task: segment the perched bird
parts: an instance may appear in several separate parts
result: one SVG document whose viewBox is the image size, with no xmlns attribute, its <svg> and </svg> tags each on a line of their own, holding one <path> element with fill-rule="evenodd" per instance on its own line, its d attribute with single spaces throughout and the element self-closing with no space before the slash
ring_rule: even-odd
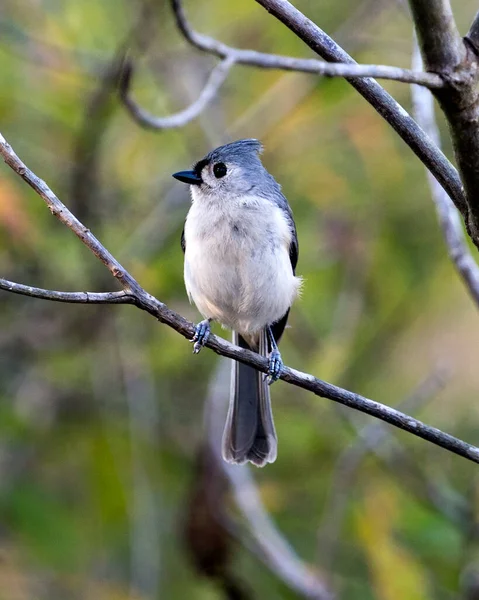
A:
<svg viewBox="0 0 479 600">
<path fill-rule="evenodd" d="M 243 139 L 216 148 L 194 165 L 193 170 L 172 174 L 176 179 L 190 185 L 192 204 L 187 216 L 181 240 L 185 256 L 184 277 L 187 293 L 205 319 L 198 324 L 193 341 L 196 354 L 208 340 L 212 320 L 233 331 L 233 343 L 269 357 L 268 377 L 248 366 L 233 360 L 230 404 L 222 444 L 223 458 L 228 462 L 240 464 L 249 461 L 259 466 L 274 462 L 277 456 L 277 438 L 272 415 L 269 385 L 280 377 L 283 365 L 277 345 L 286 325 L 290 308 L 300 289 L 301 279 L 294 274 L 298 258 L 298 242 L 292 211 L 276 180 L 262 165 L 259 155 L 262 151 L 262 144 L 254 139 Z"/>
</svg>

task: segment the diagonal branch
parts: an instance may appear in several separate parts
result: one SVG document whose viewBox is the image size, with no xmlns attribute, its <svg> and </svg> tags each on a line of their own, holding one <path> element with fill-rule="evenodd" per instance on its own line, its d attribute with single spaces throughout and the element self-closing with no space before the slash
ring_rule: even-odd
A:
<svg viewBox="0 0 479 600">
<path fill-rule="evenodd" d="M 154 316 L 161 322 L 169 326 L 189 340 L 193 337 L 195 329 L 191 323 L 170 309 L 163 303 L 146 292 L 133 277 L 98 240 L 68 209 L 56 196 L 43 180 L 37 177 L 19 158 L 0 133 L 0 154 L 8 165 L 15 172 L 42 197 L 54 216 L 73 231 L 77 236 L 110 271 L 123 287 L 124 291 L 135 298 L 135 305 Z M 310 375 L 285 366 L 281 376 L 283 381 L 312 392 L 318 396 L 326 398 L 375 417 L 474 462 L 479 464 L 479 448 L 428 425 L 388 406 L 318 379 Z M 268 359 L 248 350 L 242 349 L 215 335 L 211 335 L 206 345 L 216 353 L 249 365 L 264 373 L 268 372 L 269 363 Z"/>
<path fill-rule="evenodd" d="M 43 180 L 38 177 L 22 162 L 0 133 L 0 153 L 7 165 L 15 171 L 37 194 L 41 196 L 54 216 L 74 232 L 77 236 L 110 271 L 123 287 L 123 289 L 134 293 L 141 289 L 139 285 L 134 279 L 122 266 L 103 246 L 87 227 L 82 224 L 66 207 L 56 196 Z"/>
<path fill-rule="evenodd" d="M 429 88 L 436 89 L 443 87 L 444 83 L 438 75 L 391 66 L 366 64 L 344 63 L 333 64 L 315 59 L 303 59 L 280 55 L 264 53 L 252 50 L 235 48 L 227 45 L 215 39 L 197 32 L 190 26 L 180 0 L 171 0 L 174 13 L 178 27 L 188 42 L 200 50 L 217 56 L 223 59 L 232 58 L 235 63 L 267 69 L 295 71 L 331 77 L 373 77 L 423 85 Z"/>
<path fill-rule="evenodd" d="M 347 80 L 393 128 L 431 172 L 465 216 L 467 210 L 463 187 L 457 171 L 403 107 L 394 99 L 373 79 L 363 79 L 347 78 Z M 286 0 L 255 0 L 282 22 L 313 50 L 329 62 L 338 62 L 356 64 L 350 56 L 338 44 L 316 25 Z"/>
<path fill-rule="evenodd" d="M 463 230 L 463 226 L 457 210 L 447 194 L 430 173 L 426 170 L 429 184 L 436 211 L 446 244 L 449 256 L 475 303 L 479 308 L 479 268 L 468 248 Z M 413 101 L 414 113 L 416 120 L 440 148 L 440 137 L 434 114 L 434 103 L 432 94 L 423 88 L 416 86 L 412 86 L 411 91 Z M 413 51 L 413 64 L 420 67 L 422 63 L 421 56 L 416 42 Z"/>
<path fill-rule="evenodd" d="M 101 293 L 93 292 L 64 292 L 45 289 L 25 285 L 0 278 L 0 289 L 21 295 L 42 299 L 60 302 L 71 303 L 94 304 L 136 304 L 135 296 L 124 290 L 115 292 L 105 292 Z"/>
<path fill-rule="evenodd" d="M 200 115 L 205 109 L 215 98 L 226 79 L 235 61 L 232 57 L 226 57 L 212 71 L 203 89 L 197 99 L 185 109 L 174 114 L 164 117 L 156 117 L 138 105 L 138 104 L 131 96 L 130 90 L 133 73 L 133 66 L 130 60 L 126 58 L 124 64 L 119 89 L 120 98 L 134 120 L 143 126 L 154 129 L 168 129 L 182 127 Z"/>
</svg>

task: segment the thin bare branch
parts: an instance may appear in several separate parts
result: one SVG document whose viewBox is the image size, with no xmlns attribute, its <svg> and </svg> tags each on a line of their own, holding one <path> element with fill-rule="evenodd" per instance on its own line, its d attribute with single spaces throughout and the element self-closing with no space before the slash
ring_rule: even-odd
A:
<svg viewBox="0 0 479 600">
<path fill-rule="evenodd" d="M 143 126 L 154 129 L 168 129 L 182 127 L 200 115 L 213 100 L 217 95 L 221 87 L 224 83 L 231 69 L 235 62 L 232 57 L 226 57 L 212 71 L 203 89 L 197 99 L 185 109 L 174 114 L 163 117 L 158 117 L 153 115 L 138 105 L 138 104 L 131 96 L 130 90 L 133 73 L 133 65 L 129 59 L 125 59 L 119 90 L 120 98 L 134 120 Z"/>
<path fill-rule="evenodd" d="M 77 236 L 110 271 L 126 292 L 135 298 L 135 305 L 154 316 L 161 322 L 168 325 L 186 338 L 191 340 L 195 332 L 194 325 L 170 309 L 163 303 L 146 292 L 133 277 L 98 240 L 60 201 L 43 180 L 37 177 L 19 158 L 0 133 L 0 154 L 8 165 L 42 197 L 54 216 L 73 231 Z M 428 425 L 388 406 L 326 382 L 286 366 L 281 375 L 282 380 L 312 392 L 316 395 L 326 398 L 375 417 L 474 462 L 479 464 L 479 448 Z M 268 373 L 269 363 L 268 359 L 248 350 L 242 349 L 215 335 L 211 335 L 206 345 L 216 353 L 249 365 L 264 373 Z"/>
<path fill-rule="evenodd" d="M 173 10 L 178 27 L 186 39 L 199 50 L 213 54 L 223 59 L 232 58 L 234 63 L 258 67 L 264 69 L 295 71 L 331 77 L 374 77 L 408 83 L 414 83 L 435 89 L 443 87 L 444 83 L 440 77 L 433 73 L 417 72 L 395 66 L 347 63 L 340 63 L 334 64 L 314 59 L 304 59 L 280 55 L 264 53 L 252 50 L 235 48 L 227 45 L 215 39 L 197 32 L 191 27 L 186 17 L 181 0 L 171 0 Z"/>
<path fill-rule="evenodd" d="M 21 284 L 0 278 L 0 289 L 17 294 L 48 300 L 67 303 L 98 304 L 135 304 L 136 300 L 133 295 L 124 290 L 115 292 L 104 292 L 100 293 L 94 292 L 64 292 L 45 289 L 35 287 Z"/>
<path fill-rule="evenodd" d="M 463 214 L 467 211 L 463 187 L 457 171 L 403 107 L 394 99 L 373 79 L 346 78 L 347 80 L 375 109 L 393 128 L 431 172 L 448 193 Z M 255 0 L 282 22 L 312 49 L 326 60 L 335 63 L 339 62 L 356 64 L 352 58 L 329 36 L 286 0 Z"/>
<path fill-rule="evenodd" d="M 54 216 L 75 233 L 75 234 L 111 272 L 125 290 L 133 292 L 141 289 L 139 285 L 134 279 L 122 266 L 103 246 L 87 227 L 82 224 L 56 196 L 43 180 L 38 177 L 22 162 L 0 133 L 0 153 L 7 165 L 11 168 L 31 186 L 43 199 Z"/>
<path fill-rule="evenodd" d="M 479 308 L 479 267 L 470 252 L 464 235 L 463 226 L 458 211 L 447 194 L 426 168 L 426 173 L 439 222 L 445 239 L 449 256 L 475 303 Z M 414 113 L 416 120 L 440 149 L 440 137 L 435 118 L 433 97 L 429 91 L 418 86 L 412 86 L 411 91 L 413 101 Z M 413 51 L 413 64 L 420 68 L 422 61 L 418 45 L 415 43 Z"/>
</svg>

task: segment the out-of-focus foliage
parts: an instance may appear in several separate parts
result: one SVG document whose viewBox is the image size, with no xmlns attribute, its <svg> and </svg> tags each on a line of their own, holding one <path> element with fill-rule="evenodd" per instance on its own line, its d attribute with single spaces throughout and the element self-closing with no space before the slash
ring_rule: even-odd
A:
<svg viewBox="0 0 479 600">
<path fill-rule="evenodd" d="M 477 347 L 479 336 L 479 316 L 447 258 L 421 164 L 372 109 L 344 81 L 236 67 L 214 105 L 185 129 L 157 132 L 141 130 L 126 114 L 106 76 L 126 39 L 134 29 L 135 97 L 156 115 L 176 111 L 196 97 L 215 60 L 188 47 L 176 30 L 167 1 L 149 1 L 149 15 L 137 31 L 143 4 L 116 0 L 3 0 L 0 9 L 0 120 L 2 132 L 23 159 L 93 231 L 151 293 L 194 322 L 199 316 L 184 294 L 179 237 L 189 201 L 186 189 L 170 177 L 224 140 L 257 136 L 265 143 L 264 163 L 281 183 L 295 214 L 300 242 L 299 272 L 305 279 L 303 296 L 294 308 L 281 348 L 286 363 L 391 405 L 397 405 L 440 365 L 452 372 L 447 384 L 414 416 L 479 444 Z M 203 406 L 218 357 L 207 350 L 194 358 L 186 340 L 133 307 L 56 304 L 0 293 L 0 599 L 214 599 L 224 597 L 218 584 L 197 574 L 190 561 L 185 525 L 197 474 L 197 456 L 203 436 Z M 267 507 L 281 530 L 310 567 L 328 578 L 343 599 L 455 598 L 461 582 L 475 580 L 477 467 L 413 437 L 393 431 L 400 445 L 385 445 L 390 461 L 366 456 L 342 487 L 343 517 L 332 527 L 330 497 L 341 454 L 358 439 L 351 423 L 364 426 L 371 420 L 279 382 L 272 390 L 280 450 L 277 463 L 254 473 Z M 40 199 L 4 166 L 0 173 L 0 264 L 2 276 L 24 283 L 61 290 L 114 290 L 112 278 L 67 229 L 54 220 Z M 362 61 L 410 66 L 411 23 L 400 3 L 384 0 L 298 2 L 298 6 Z M 185 6 L 197 29 L 234 45 L 299 56 L 311 56 L 302 43 L 253 1 L 200 0 Z M 292 598 L 297 597 L 239 543 L 233 543 L 229 568 L 251 597 Z M 453 5 L 463 32 L 477 7 L 472 0 Z M 388 83 L 386 87 L 406 106 L 410 106 L 408 85 Z"/>
</svg>

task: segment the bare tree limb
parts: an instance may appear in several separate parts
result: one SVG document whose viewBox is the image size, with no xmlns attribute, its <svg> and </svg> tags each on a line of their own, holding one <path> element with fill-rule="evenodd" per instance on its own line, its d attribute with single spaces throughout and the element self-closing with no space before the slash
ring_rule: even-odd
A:
<svg viewBox="0 0 479 600">
<path fill-rule="evenodd" d="M 136 304 L 135 297 L 124 290 L 115 292 L 105 292 L 101 293 L 93 292 L 64 292 L 45 289 L 35 287 L 21 284 L 0 278 L 0 289 L 22 295 L 42 299 L 67 303 L 98 304 Z"/>
<path fill-rule="evenodd" d="M 82 224 L 66 207 L 56 196 L 43 180 L 38 177 L 22 162 L 0 133 L 0 153 L 7 165 L 11 167 L 29 185 L 41 196 L 54 216 L 74 232 L 77 237 L 103 262 L 125 290 L 135 292 L 141 289 L 138 283 L 102 245 L 86 226 Z"/>
<path fill-rule="evenodd" d="M 67 209 L 46 184 L 31 171 L 19 158 L 0 133 L 0 154 L 11 168 L 42 197 L 54 216 L 73 231 L 77 236 L 110 271 L 122 286 L 125 292 L 134 297 L 136 306 L 156 317 L 159 321 L 171 327 L 190 341 L 195 332 L 194 325 L 170 309 L 163 303 L 146 292 L 132 276 L 79 220 Z M 316 395 L 326 398 L 375 417 L 474 462 L 479 464 L 479 448 L 428 425 L 388 406 L 326 382 L 286 366 L 281 375 L 282 380 L 312 392 Z M 268 373 L 269 363 L 268 359 L 248 350 L 242 349 L 215 335 L 211 335 L 206 345 L 218 354 L 225 356 L 249 365 L 264 373 Z"/>
<path fill-rule="evenodd" d="M 172 6 L 178 27 L 188 41 L 200 50 L 217 56 L 223 59 L 232 58 L 235 63 L 267 69 L 295 71 L 331 77 L 374 77 L 408 83 L 414 83 L 435 89 L 443 87 L 444 83 L 440 77 L 432 73 L 416 72 L 398 67 L 383 65 L 344 63 L 333 64 L 313 59 L 303 59 L 236 48 L 227 45 L 208 36 L 196 32 L 190 25 L 186 18 L 181 0 L 172 0 Z"/>
<path fill-rule="evenodd" d="M 427 169 L 426 171 L 427 176 L 438 218 L 446 243 L 449 256 L 475 303 L 479 308 L 479 267 L 470 252 L 464 235 L 463 226 L 457 210 L 447 194 Z M 440 148 L 440 137 L 434 114 L 434 103 L 432 94 L 423 88 L 416 86 L 412 86 L 411 91 L 413 101 L 414 113 L 416 120 L 436 144 Z M 416 42 L 413 51 L 413 64 L 419 68 L 422 64 L 421 56 Z"/>
<path fill-rule="evenodd" d="M 226 57 L 212 71 L 203 89 L 197 99 L 189 106 L 185 109 L 174 114 L 164 117 L 156 117 L 145 110 L 131 97 L 130 90 L 133 72 L 133 65 L 129 59 L 125 59 L 119 90 L 120 98 L 134 120 L 143 126 L 154 129 L 168 129 L 182 127 L 200 115 L 207 106 L 213 101 L 228 75 L 235 62 L 233 57 Z"/>
<path fill-rule="evenodd" d="M 368 78 L 364 79 L 347 78 L 347 80 L 393 128 L 431 172 L 448 194 L 463 214 L 467 214 L 466 201 L 462 183 L 457 171 L 403 107 L 395 100 L 374 80 Z M 316 25 L 286 0 L 255 0 L 282 22 L 313 50 L 329 62 L 338 62 L 356 64 L 353 60 L 338 44 Z"/>
<path fill-rule="evenodd" d="M 441 77 L 433 73 L 428 73 L 384 65 L 359 65 L 354 63 L 334 64 L 313 59 L 304 59 L 258 52 L 253 50 L 245 50 L 232 47 L 196 32 L 191 28 L 187 20 L 180 0 L 172 0 L 173 11 L 179 28 L 190 43 L 202 51 L 216 55 L 223 59 L 211 73 L 199 97 L 187 108 L 174 114 L 163 117 L 154 116 L 139 105 L 131 96 L 131 86 L 133 74 L 133 64 L 129 58 L 125 58 L 119 88 L 120 99 L 136 122 L 145 127 L 162 130 L 181 127 L 199 116 L 212 101 L 225 81 L 233 65 L 240 64 L 278 70 L 294 71 L 331 77 L 374 77 L 421 85 L 437 90 L 445 85 Z"/>
</svg>

